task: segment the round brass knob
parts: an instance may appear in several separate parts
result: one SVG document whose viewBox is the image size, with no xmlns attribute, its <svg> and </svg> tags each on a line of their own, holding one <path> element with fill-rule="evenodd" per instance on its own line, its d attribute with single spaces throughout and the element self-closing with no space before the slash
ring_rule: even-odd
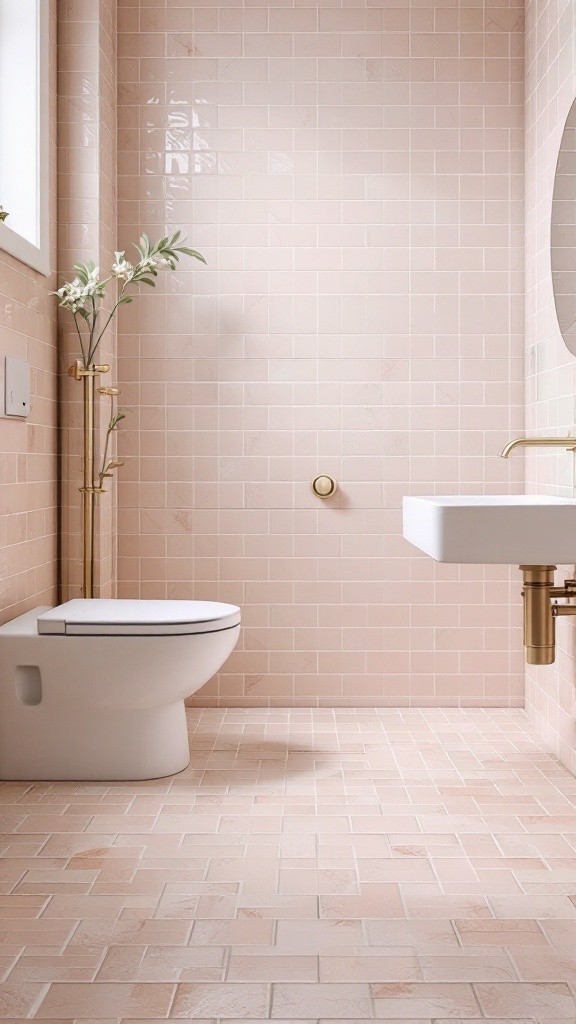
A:
<svg viewBox="0 0 576 1024">
<path fill-rule="evenodd" d="M 332 496 L 337 490 L 337 482 L 330 476 L 323 474 L 316 477 L 312 482 L 312 489 L 317 496 L 321 498 L 327 498 Z"/>
</svg>

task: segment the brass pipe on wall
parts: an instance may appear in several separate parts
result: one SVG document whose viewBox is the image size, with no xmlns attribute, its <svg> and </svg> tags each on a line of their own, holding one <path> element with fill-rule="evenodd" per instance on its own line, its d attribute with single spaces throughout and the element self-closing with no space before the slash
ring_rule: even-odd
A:
<svg viewBox="0 0 576 1024">
<path fill-rule="evenodd" d="M 540 438 L 518 438 L 513 440 L 506 445 L 500 454 L 504 458 L 508 458 L 511 452 L 517 447 L 557 447 L 574 452 L 576 451 L 576 438 L 568 437 L 544 437 Z"/>
<path fill-rule="evenodd" d="M 542 665 L 552 664 L 555 659 L 555 624 L 551 602 L 551 592 L 554 587 L 554 576 L 555 566 L 521 565 L 519 569 L 523 572 L 524 630 L 524 641 L 527 664 Z"/>
<path fill-rule="evenodd" d="M 94 514 L 95 504 L 94 481 L 94 412 L 95 378 L 93 373 L 87 373 L 83 378 L 83 482 L 82 493 L 83 515 L 83 598 L 90 598 L 94 597 Z"/>
<path fill-rule="evenodd" d="M 82 496 L 82 529 L 83 569 L 82 596 L 86 598 L 94 598 L 94 527 L 96 494 L 101 492 L 101 488 L 96 486 L 94 461 L 95 409 L 95 377 L 111 370 L 108 364 L 84 366 L 81 360 L 77 360 L 68 370 L 68 374 L 78 381 L 83 380 L 83 485 L 80 489 Z"/>
<path fill-rule="evenodd" d="M 576 439 L 569 436 L 567 437 L 517 438 L 508 443 L 500 453 L 501 457 L 508 458 L 511 452 L 517 447 L 543 448 L 545 447 L 562 448 L 573 453 L 573 485 L 576 490 Z"/>
</svg>

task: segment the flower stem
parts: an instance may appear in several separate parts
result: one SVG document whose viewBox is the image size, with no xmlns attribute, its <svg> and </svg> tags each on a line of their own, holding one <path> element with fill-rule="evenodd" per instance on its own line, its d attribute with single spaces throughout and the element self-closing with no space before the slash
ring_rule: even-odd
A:
<svg viewBox="0 0 576 1024">
<path fill-rule="evenodd" d="M 78 322 L 76 312 L 73 315 L 76 328 L 79 340 L 81 351 L 82 356 L 85 368 L 87 365 L 87 361 L 85 352 L 83 344 L 83 340 L 82 336 Z"/>
<path fill-rule="evenodd" d="M 88 359 L 90 365 L 92 363 L 96 346 L 93 347 L 93 339 L 96 327 L 98 312 L 94 296 L 91 296 L 92 312 L 92 324 L 90 330 L 90 336 L 88 354 Z"/>
<path fill-rule="evenodd" d="M 121 461 L 112 459 L 108 463 L 108 451 L 110 439 L 112 431 L 116 430 L 119 422 L 125 418 L 124 413 L 114 411 L 114 397 L 112 394 L 111 399 L 111 417 L 107 428 L 100 472 L 98 473 L 100 489 L 103 487 L 104 477 L 113 475 L 108 470 L 124 465 Z"/>
<path fill-rule="evenodd" d="M 99 473 L 99 485 L 102 489 L 103 485 L 104 475 L 106 471 L 106 465 L 107 461 L 110 436 L 113 429 L 113 425 L 114 420 L 113 413 L 113 399 L 111 400 L 112 408 L 112 417 L 108 426 L 106 434 L 105 443 L 102 461 L 101 469 Z"/>
<path fill-rule="evenodd" d="M 91 349 L 90 358 L 92 359 L 108 327 L 114 316 L 122 298 L 126 286 L 126 282 L 122 287 L 120 294 L 117 301 L 113 307 L 95 343 Z"/>
</svg>

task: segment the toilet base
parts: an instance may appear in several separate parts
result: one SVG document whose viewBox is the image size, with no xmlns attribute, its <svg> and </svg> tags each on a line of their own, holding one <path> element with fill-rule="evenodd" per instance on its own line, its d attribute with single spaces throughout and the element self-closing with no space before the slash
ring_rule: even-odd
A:
<svg viewBox="0 0 576 1024">
<path fill-rule="evenodd" d="M 189 763 L 189 746 L 184 702 L 217 672 L 237 643 L 241 624 L 206 632 L 184 633 L 38 634 L 38 618 L 46 609 L 38 607 L 0 627 L 0 780 L 134 781 L 165 777 L 181 772 Z M 146 618 L 147 601 L 140 615 L 137 601 L 132 626 Z"/>
<path fill-rule="evenodd" d="M 160 778 L 178 773 L 189 765 L 190 754 L 184 703 L 180 701 L 172 704 L 141 709 L 93 708 L 89 711 L 57 708 L 52 712 L 43 706 L 38 708 L 26 706 L 15 708 L 9 722 L 0 718 L 0 779 L 14 781 L 133 781 Z M 27 742 L 21 742 L 24 734 Z"/>
</svg>

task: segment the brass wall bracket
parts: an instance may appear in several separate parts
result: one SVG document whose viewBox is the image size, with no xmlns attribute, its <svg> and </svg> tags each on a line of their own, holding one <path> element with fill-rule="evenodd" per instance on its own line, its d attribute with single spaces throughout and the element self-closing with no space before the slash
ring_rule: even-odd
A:
<svg viewBox="0 0 576 1024">
<path fill-rule="evenodd" d="M 554 603 L 558 597 L 567 600 L 576 597 L 576 580 L 566 580 L 563 587 L 554 587 L 554 572 L 557 566 L 547 565 L 520 565 L 523 576 L 524 628 L 524 641 L 527 663 L 537 665 L 553 664 L 555 657 L 555 617 L 576 615 L 576 605 L 561 605 Z"/>
<path fill-rule="evenodd" d="M 82 360 L 76 360 L 69 368 L 67 372 L 73 378 L 78 381 L 86 377 L 94 377 L 109 372 L 110 368 L 109 364 L 94 365 L 94 364 L 87 368 L 83 366 Z"/>
</svg>

